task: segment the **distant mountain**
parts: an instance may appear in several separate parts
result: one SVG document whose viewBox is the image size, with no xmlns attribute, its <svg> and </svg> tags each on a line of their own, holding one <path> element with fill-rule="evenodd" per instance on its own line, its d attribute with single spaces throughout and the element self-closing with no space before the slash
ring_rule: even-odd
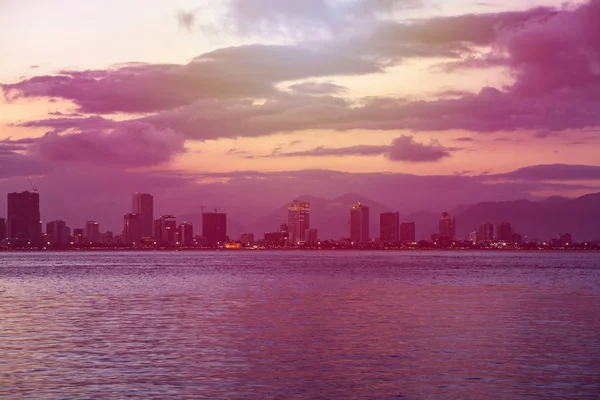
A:
<svg viewBox="0 0 600 400">
<path fill-rule="evenodd" d="M 506 221 L 511 223 L 516 232 L 526 235 L 531 239 L 546 240 L 557 237 L 559 233 L 571 233 L 574 241 L 587 241 L 600 239 L 600 192 L 573 199 L 561 197 L 553 197 L 537 202 L 526 200 L 521 200 L 505 202 L 489 202 L 477 204 L 456 215 L 457 227 L 457 234 L 463 236 L 477 229 L 480 223 L 490 222 L 496 225 L 501 222 Z"/>
</svg>

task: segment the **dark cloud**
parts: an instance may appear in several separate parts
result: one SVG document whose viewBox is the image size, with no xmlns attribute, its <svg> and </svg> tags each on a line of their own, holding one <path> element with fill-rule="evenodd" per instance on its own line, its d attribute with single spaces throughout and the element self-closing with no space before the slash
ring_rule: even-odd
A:
<svg viewBox="0 0 600 400">
<path fill-rule="evenodd" d="M 195 13 L 192 11 L 180 11 L 177 15 L 177 20 L 179 27 L 189 32 L 193 30 L 196 20 Z"/>
<path fill-rule="evenodd" d="M 39 76 L 12 84 L 2 84 L 1 88 L 8 99 L 39 97 L 61 98 L 73 101 L 82 113 L 111 113 L 116 112 L 137 113 L 167 110 L 192 103 L 200 99 L 221 98 L 269 97 L 276 93 L 275 84 L 284 81 L 334 75 L 358 75 L 378 72 L 382 69 L 376 62 L 364 60 L 346 53 L 318 50 L 295 46 L 248 45 L 221 49 L 201 55 L 187 65 L 133 63 L 107 70 L 63 71 L 57 75 Z"/>
<path fill-rule="evenodd" d="M 168 161 L 174 156 L 184 152 L 184 146 L 185 138 L 171 130 L 157 131 L 152 125 L 139 122 L 123 122 L 113 129 L 108 131 L 98 130 L 91 130 L 62 134 L 51 132 L 33 142 L 28 149 L 31 154 L 52 161 L 75 161 L 93 164 L 103 164 L 136 167 L 157 165 Z"/>
<path fill-rule="evenodd" d="M 282 154 L 279 150 L 266 157 L 324 157 L 347 156 L 376 156 L 383 155 L 391 161 L 401 161 L 414 163 L 431 162 L 435 162 L 447 157 L 450 157 L 452 152 L 460 150 L 456 148 L 448 148 L 441 146 L 438 142 L 433 141 L 429 144 L 417 143 L 412 136 L 401 136 L 393 141 L 391 145 L 373 146 L 375 145 L 362 145 L 338 148 L 332 148 L 318 147 L 311 150 L 283 153 Z"/>
</svg>

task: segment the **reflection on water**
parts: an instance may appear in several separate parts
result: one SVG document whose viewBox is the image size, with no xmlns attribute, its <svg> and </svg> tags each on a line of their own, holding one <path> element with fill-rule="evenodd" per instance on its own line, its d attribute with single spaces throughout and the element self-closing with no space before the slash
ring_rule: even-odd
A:
<svg viewBox="0 0 600 400">
<path fill-rule="evenodd" d="M 320 399 L 340 398 L 397 399 L 478 399 L 487 398 L 574 399 L 599 398 L 600 387 L 600 253 L 333 252 L 195 253 L 114 253 L 0 254 L 0 398 L 139 398 Z"/>
</svg>

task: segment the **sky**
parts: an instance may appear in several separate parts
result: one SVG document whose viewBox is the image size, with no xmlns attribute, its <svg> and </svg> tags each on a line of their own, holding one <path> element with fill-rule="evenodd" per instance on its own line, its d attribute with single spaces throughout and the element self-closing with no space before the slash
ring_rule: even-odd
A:
<svg viewBox="0 0 600 400">
<path fill-rule="evenodd" d="M 104 227 L 117 230 L 130 206 L 131 193 L 141 191 L 155 194 L 157 213 L 181 214 L 200 213 L 200 206 L 220 208 L 240 220 L 250 221 L 303 194 L 331 199 L 349 193 L 358 193 L 406 214 L 422 209 L 439 210 L 478 202 L 580 195 L 600 190 L 600 0 L 563 1 L 379 0 L 230 0 L 215 2 L 196 0 L 145 0 L 89 2 L 74 0 L 0 0 L 0 193 L 30 189 L 26 175 L 41 192 L 43 220 L 65 219 L 73 228 L 98 219 Z M 0 210 L 6 210 L 5 196 L 0 196 Z"/>
</svg>

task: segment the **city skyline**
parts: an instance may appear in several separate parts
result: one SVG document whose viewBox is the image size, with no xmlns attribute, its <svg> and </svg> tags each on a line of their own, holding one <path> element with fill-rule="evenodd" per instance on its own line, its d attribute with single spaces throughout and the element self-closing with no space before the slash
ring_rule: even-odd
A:
<svg viewBox="0 0 600 400">
<path fill-rule="evenodd" d="M 51 220 L 93 220 L 113 229 L 124 222 L 112 210 L 130 208 L 131 189 L 153 194 L 157 208 L 183 215 L 197 212 L 199 198 L 209 208 L 223 208 L 235 220 L 249 220 L 304 194 L 329 199 L 353 192 L 409 214 L 424 210 L 441 211 L 485 201 L 539 200 L 555 195 L 573 197 L 600 191 L 597 61 L 599 53 L 595 23 L 600 12 L 600 1 L 510 0 L 492 4 L 466 0 L 434 5 L 426 1 L 316 0 L 294 8 L 293 3 L 231 0 L 210 4 L 202 0 L 106 2 L 102 9 L 74 0 L 26 3 L 9 0 L 0 5 L 0 38 L 19 37 L 19 41 L 2 40 L 4 60 L 0 80 L 0 193 L 23 191 L 27 175 L 45 197 L 41 212 Z M 6 209 L 6 198 L 1 198 L 0 209 Z M 64 210 L 65 196 L 72 207 Z"/>
<path fill-rule="evenodd" d="M 400 213 L 387 211 L 379 213 L 379 236 L 370 236 L 370 207 L 359 202 L 350 206 L 348 224 L 350 231 L 348 236 L 319 238 L 319 230 L 310 226 L 310 202 L 295 200 L 287 204 L 287 221 L 279 226 L 279 231 L 264 231 L 263 238 L 255 240 L 255 233 L 245 233 L 232 236 L 228 232 L 227 214 L 218 209 L 205 212 L 201 205 L 202 217 L 200 228 L 202 235 L 194 235 L 194 224 L 188 221 L 178 221 L 175 215 L 161 215 L 153 223 L 153 229 L 148 235 L 142 236 L 143 225 L 142 214 L 128 213 L 123 216 L 123 230 L 115 234 L 111 231 L 101 232 L 99 221 L 86 221 L 84 227 L 71 230 L 64 220 L 51 221 L 45 224 L 45 233 L 40 213 L 40 196 L 37 191 L 19 193 L 8 193 L 7 218 L 0 218 L 0 243 L 6 246 L 29 247 L 51 246 L 55 247 L 109 245 L 127 246 L 131 248 L 184 246 L 241 248 L 258 244 L 280 247 L 295 246 L 319 246 L 324 242 L 333 242 L 354 247 L 400 245 L 415 245 L 427 242 L 431 246 L 450 247 L 469 242 L 473 245 L 496 246 L 537 244 L 538 240 L 517 231 L 509 221 L 503 220 L 495 226 L 492 222 L 478 223 L 476 229 L 463 236 L 457 234 L 456 218 L 448 212 L 442 212 L 439 219 L 437 232 L 430 232 L 430 240 L 416 239 L 416 222 L 400 222 Z M 568 246 L 577 243 L 569 232 L 562 232 L 545 242 L 554 246 Z M 133 211 L 142 211 L 141 193 L 135 192 L 133 198 Z M 152 194 L 143 194 L 147 204 L 152 204 Z M 146 207 L 145 213 L 154 213 Z"/>
</svg>

